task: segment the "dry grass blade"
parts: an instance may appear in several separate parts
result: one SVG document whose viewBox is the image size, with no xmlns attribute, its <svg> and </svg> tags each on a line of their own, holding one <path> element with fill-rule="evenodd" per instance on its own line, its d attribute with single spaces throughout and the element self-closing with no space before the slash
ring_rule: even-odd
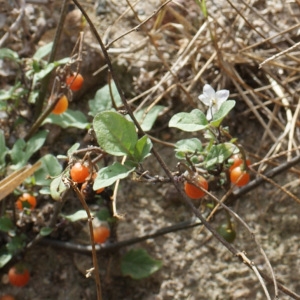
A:
<svg viewBox="0 0 300 300">
<path fill-rule="evenodd" d="M 286 54 L 299 47 L 300 43 L 300 42 L 299 42 L 295 44 L 291 47 L 276 54 L 265 60 L 261 63 L 260 64 L 259 66 L 260 68 L 265 64 L 280 57 L 281 56 Z"/>
<path fill-rule="evenodd" d="M 39 161 L 33 165 L 29 165 L 25 166 L 9 175 L 0 182 L 0 201 L 2 200 L 8 195 L 16 188 L 27 178 L 33 174 L 36 170 L 40 168 L 41 164 L 43 164 Z"/>
</svg>

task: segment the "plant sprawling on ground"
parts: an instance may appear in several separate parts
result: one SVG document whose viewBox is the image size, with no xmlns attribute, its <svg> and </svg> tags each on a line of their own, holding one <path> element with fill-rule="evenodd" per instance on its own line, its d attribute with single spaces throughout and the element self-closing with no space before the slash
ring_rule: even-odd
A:
<svg viewBox="0 0 300 300">
<path fill-rule="evenodd" d="M 282 193 L 297 206 L 300 200 L 293 188 L 299 181 L 299 140 L 298 59 L 292 51 L 297 46 L 292 37 L 298 26 L 291 21 L 274 23 L 274 12 L 295 9 L 296 3 L 283 4 L 275 0 L 278 11 L 269 7 L 271 21 L 265 23 L 260 2 L 253 9 L 237 1 L 224 1 L 223 5 L 204 0 L 162 2 L 150 13 L 125 1 L 121 11 L 112 8 L 112 3 L 99 2 L 96 11 L 101 16 L 111 16 L 113 23 L 105 33 L 98 30 L 97 17 L 92 18 L 88 7 L 74 0 L 69 8 L 66 1 L 59 2 L 60 14 L 50 43 L 44 35 L 50 25 L 36 19 L 41 12 L 40 4 L 6 4 L 8 30 L 0 40 L 1 83 L 0 98 L 0 268 L 7 285 L 25 288 L 34 283 L 37 267 L 29 264 L 28 253 L 38 245 L 52 245 L 75 252 L 90 253 L 93 264 L 84 269 L 86 277 L 95 278 L 97 299 L 109 299 L 116 292 L 107 282 L 113 282 L 109 277 L 139 279 L 149 278 L 164 267 L 161 248 L 157 254 L 135 245 L 171 233 L 178 237 L 183 229 L 202 226 L 193 242 L 198 245 L 197 239 L 205 228 L 207 242 L 212 237 L 253 271 L 260 292 L 267 299 L 276 298 L 281 293 L 298 300 L 300 296 L 288 288 L 289 282 L 280 283 L 262 243 L 253 228 L 260 225 L 258 219 L 247 223 L 251 213 L 246 210 L 255 204 L 241 198 L 249 192 L 267 202 L 267 210 L 276 203 L 282 207 L 278 194 Z M 147 232 L 139 223 L 151 205 L 160 203 L 145 192 L 144 186 L 151 186 L 158 198 L 162 189 L 165 196 L 171 190 L 184 205 L 184 215 L 192 213 L 192 217 L 185 221 L 175 213 L 177 201 L 162 205 L 163 216 L 152 215 L 149 223 L 172 216 L 173 224 Z M 245 231 L 258 251 L 263 258 L 263 264 L 244 251 Z M 126 219 L 132 221 L 131 236 L 126 238 L 119 234 Z M 177 290 L 172 299 L 188 298 L 183 290 Z M 99 72 L 106 78 L 105 85 L 93 80 Z M 8 12 L 15 5 L 18 17 L 14 22 Z M 283 183 L 272 178 L 284 172 L 288 175 Z M 134 204 L 132 195 L 140 188 L 142 196 Z M 138 208 L 135 215 L 127 215 L 126 206 Z M 125 19 L 129 28 L 125 31 L 118 23 Z M 262 183 L 273 190 L 261 194 Z M 76 239 L 85 233 L 85 244 Z M 30 43 L 25 47 L 26 38 L 30 35 Z M 142 4 L 146 8 L 155 0 Z M 126 205 L 120 209 L 120 199 Z M 270 1 L 259 1 L 267 6 Z M 290 37 L 281 40 L 288 32 Z M 147 204 L 138 206 L 144 199 Z"/>
</svg>

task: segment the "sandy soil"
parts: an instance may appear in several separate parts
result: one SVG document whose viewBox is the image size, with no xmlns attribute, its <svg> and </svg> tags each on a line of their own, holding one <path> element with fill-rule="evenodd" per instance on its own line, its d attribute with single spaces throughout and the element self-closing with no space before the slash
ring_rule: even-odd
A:
<svg viewBox="0 0 300 300">
<path fill-rule="evenodd" d="M 199 226 L 194 228 L 171 233 L 125 248 L 116 253 L 99 255 L 103 287 L 103 300 L 183 300 L 207 300 L 266 299 L 263 289 L 254 272 L 233 255 L 204 229 Z M 264 183 L 254 190 L 232 203 L 231 208 L 248 224 L 270 261 L 278 281 L 294 292 L 300 293 L 299 214 L 299 203 L 269 183 Z M 84 271 L 92 266 L 91 256 L 70 252 L 60 248 L 37 244 L 26 252 L 25 259 L 31 267 L 32 278 L 29 285 L 23 288 L 14 288 L 9 285 L 4 270 L 0 270 L 2 280 L 0 286 L 0 295 L 5 292 L 15 295 L 17 300 L 63 300 L 96 299 L 95 282 L 90 278 L 85 278 Z M 118 223 L 118 240 L 124 240 L 144 235 L 161 228 L 194 218 L 193 214 L 181 202 L 172 186 L 166 183 L 153 184 L 139 183 L 126 180 L 121 183 L 121 192 L 118 198 L 117 209 L 125 218 Z M 133 46 L 137 48 L 144 44 L 144 34 L 134 31 L 118 41 L 110 51 L 118 70 L 127 70 L 122 74 L 130 74 L 130 82 L 134 78 L 134 92 L 151 86 L 159 80 L 157 74 L 164 74 L 165 70 L 157 69 L 161 62 L 151 47 L 142 52 L 123 51 Z M 270 139 L 266 138 L 264 128 L 239 97 L 240 103 L 227 121 L 232 131 L 250 154 L 253 162 L 258 161 L 272 146 Z M 118 263 L 121 255 L 128 249 L 144 247 L 153 258 L 162 260 L 164 266 L 149 278 L 137 281 L 130 278 L 121 276 Z M 120 9 L 127 6 L 124 0 L 117 4 L 111 2 L 107 7 L 109 11 L 93 19 L 100 33 L 108 40 L 137 25 L 131 12 L 117 23 L 116 19 L 120 14 Z M 164 102 L 170 110 L 158 120 L 158 125 L 152 133 L 169 142 L 175 142 L 181 133 L 166 128 L 166 124 L 172 114 L 189 105 L 188 100 L 176 92 Z M 269 270 L 263 257 L 249 232 L 236 221 L 237 237 L 233 244 L 241 251 L 245 251 L 249 259 L 261 270 L 270 276 Z M 279 1 L 252 1 L 256 9 L 269 9 L 268 22 L 274 22 L 286 13 L 285 4 Z M 220 27 L 226 26 L 237 17 L 235 12 L 227 3 L 223 6 L 213 1 L 207 1 L 212 15 L 219 14 Z M 99 48 L 88 32 L 86 37 L 91 39 L 85 46 L 90 55 L 83 65 L 84 73 L 91 73 L 104 63 L 101 59 L 94 64 Z M 166 59 L 172 61 L 172 52 L 187 41 L 179 40 L 174 41 L 171 30 L 166 38 L 160 31 L 155 37 L 163 52 L 170 43 L 170 53 L 164 53 Z M 294 173 L 286 173 L 274 179 L 281 186 L 294 182 L 288 189 L 299 197 L 299 176 Z M 136 8 L 142 20 L 152 14 L 159 6 L 161 2 L 152 0 L 138 3 Z M 83 93 L 73 100 L 72 106 L 87 109 L 81 99 L 86 93 L 102 86 L 106 79 L 102 72 L 97 79 L 97 86 L 93 80 Z M 171 169 L 175 170 L 177 161 L 173 158 L 173 149 L 155 143 L 155 145 Z M 145 165 L 160 175 L 164 175 L 152 156 Z M 87 143 L 85 132 L 75 133 L 71 130 L 64 133 L 64 137 L 68 135 L 82 138 L 83 144 Z M 185 19 L 193 21 L 197 10 L 191 0 L 191 14 Z M 186 69 L 178 72 L 179 79 L 186 78 L 192 74 Z M 225 216 L 220 212 L 211 223 L 217 226 Z M 207 73 L 206 81 L 214 83 L 213 74 L 220 75 L 217 71 Z M 199 88 L 195 87 L 190 94 L 197 96 L 202 90 L 202 82 Z M 256 26 L 260 26 L 260 20 L 255 20 L 249 11 L 249 20 Z M 60 137 L 64 148 L 68 146 L 58 130 L 53 139 Z M 68 201 L 75 210 L 75 195 L 70 195 Z M 286 300 L 293 298 L 279 291 L 279 299 Z M 86 8 L 92 14 L 95 7 L 87 1 Z M 222 77 L 221 86 L 233 86 Z M 274 297 L 274 285 L 267 284 L 268 289 Z M 290 26 L 287 17 L 281 29 L 285 29 Z M 253 88 L 258 84 L 254 79 L 246 76 L 249 84 L 254 80 Z M 161 90 L 174 82 L 170 79 Z M 274 128 L 274 135 L 279 136 L 281 132 Z M 266 34 L 269 28 L 266 24 L 262 29 Z M 78 240 L 72 228 L 73 240 Z M 56 151 L 63 147 L 58 142 Z M 53 36 L 49 33 L 45 41 Z M 87 242 L 89 238 L 81 232 Z M 201 202 L 197 203 L 201 210 Z M 167 41 L 159 43 L 160 39 Z M 243 26 L 240 31 L 246 30 Z"/>
</svg>

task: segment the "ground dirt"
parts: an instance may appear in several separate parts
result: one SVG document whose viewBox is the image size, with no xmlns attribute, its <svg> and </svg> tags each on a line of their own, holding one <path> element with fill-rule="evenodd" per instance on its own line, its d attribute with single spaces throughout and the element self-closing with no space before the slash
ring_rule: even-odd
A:
<svg viewBox="0 0 300 300">
<path fill-rule="evenodd" d="M 155 100 L 166 107 L 149 134 L 164 142 L 173 143 L 190 135 L 168 128 L 167 124 L 172 115 L 180 111 L 190 111 L 196 107 L 203 108 L 197 98 L 206 82 L 218 89 L 227 89 L 238 103 L 225 122 L 232 135 L 238 138 L 254 165 L 251 180 L 258 176 L 255 171 L 268 169 L 287 162 L 286 150 L 299 147 L 299 63 L 297 49 L 261 69 L 259 65 L 264 60 L 294 45 L 298 40 L 300 6 L 297 1 L 207 1 L 208 22 L 194 1 L 174 1 L 161 20 L 154 16 L 146 24 L 117 40 L 108 50 L 125 94 L 129 100 L 148 90 L 142 99 L 132 101 L 136 108 L 150 93 L 150 88 L 157 87 L 145 103 L 152 104 Z M 206 300 L 267 299 L 262 286 L 254 271 L 226 248 L 201 225 L 166 234 L 111 252 L 99 253 L 103 300 Z M 300 252 L 299 165 L 273 178 L 274 182 L 265 182 L 228 205 L 250 227 L 251 233 L 233 217 L 237 235 L 233 244 L 240 252 L 244 251 L 253 265 L 272 278 L 268 265 L 258 246 L 264 250 L 279 283 L 295 293 L 300 294 Z M 30 266 L 31 278 L 27 286 L 20 288 L 11 287 L 7 281 L 7 266 L 1 269 L 0 296 L 5 293 L 13 294 L 18 300 L 97 300 L 94 278 L 85 278 L 85 271 L 92 267 L 91 254 L 67 250 L 62 244 L 67 241 L 88 245 L 87 226 L 85 222 L 74 225 L 69 224 L 55 237 L 61 244 L 54 246 L 49 242 L 37 243 L 28 249 L 21 258 Z M 117 210 L 123 217 L 118 223 L 117 231 L 118 241 L 125 241 L 182 222 L 196 219 L 188 207 L 184 205 L 174 187 L 169 183 L 148 183 L 127 179 L 121 182 L 117 199 Z M 163 2 L 157 1 L 138 1 L 134 8 L 141 21 L 136 20 L 127 1 L 99 1 L 99 4 L 81 1 L 103 40 L 108 43 L 132 29 L 156 11 Z M 88 113 L 87 101 L 94 97 L 95 92 L 107 82 L 108 74 L 98 43 L 86 26 L 82 72 L 87 80 L 84 89 L 75 95 L 70 107 Z M 26 21 L 33 34 L 45 20 L 50 24 L 36 44 L 25 43 L 22 30 L 3 45 L 30 57 L 38 47 L 53 39 L 59 17 L 61 1 L 54 1 L 51 7 L 27 1 Z M 154 258 L 162 261 L 163 267 L 147 279 L 136 280 L 121 275 L 119 259 L 128 249 L 144 248 Z M 72 128 L 64 130 L 55 126 L 47 125 L 51 132 L 46 145 L 39 154 L 40 156 L 50 151 L 55 155 L 66 153 L 70 146 L 77 142 L 83 147 L 94 143 L 86 131 Z M 76 17 L 77 10 L 70 7 L 72 14 L 65 26 L 57 57 L 70 56 L 82 24 Z M 176 171 L 177 160 L 174 156 L 174 148 L 154 141 L 154 146 L 170 169 Z M 153 175 L 166 176 L 156 159 L 152 155 L 143 167 Z M 76 195 L 71 192 L 63 209 L 66 214 L 81 208 Z M 14 133 L 10 121 L 4 119 L 0 124 L 6 133 L 16 138 L 27 130 L 29 125 Z M 40 195 L 38 209 L 53 211 L 54 200 Z M 13 21 L 12 6 L 0 14 L 7 16 L 1 34 Z M 0 78 L 2 90 L 12 84 L 8 72 L 3 71 Z M 222 210 L 210 222 L 215 228 L 226 218 Z M 300 299 L 299 295 L 290 296 L 280 290 L 278 299 Z M 267 290 L 274 298 L 274 283 L 265 281 Z M 197 40 L 188 50 L 188 55 L 182 55 L 194 36 Z M 205 200 L 194 202 L 203 211 Z M 161 80 L 170 69 L 174 75 Z M 225 191 L 219 191 L 215 193 L 220 200 Z M 276 88 L 270 78 L 281 83 Z M 290 151 L 293 156 L 300 153 Z"/>
</svg>

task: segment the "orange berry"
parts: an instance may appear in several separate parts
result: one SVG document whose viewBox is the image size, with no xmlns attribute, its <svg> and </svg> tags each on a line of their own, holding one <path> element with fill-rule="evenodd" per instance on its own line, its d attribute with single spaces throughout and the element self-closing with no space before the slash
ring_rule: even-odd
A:
<svg viewBox="0 0 300 300">
<path fill-rule="evenodd" d="M 110 231 L 108 227 L 104 226 L 101 226 L 93 228 L 93 232 L 94 238 L 95 243 L 101 244 L 105 242 L 106 242 L 110 235 Z"/>
<path fill-rule="evenodd" d="M 72 180 L 75 182 L 79 183 L 83 183 L 90 174 L 89 169 L 88 167 L 83 164 L 79 162 L 76 162 L 72 167 L 70 171 L 70 175 Z"/>
<path fill-rule="evenodd" d="M 229 171 L 230 171 L 236 167 L 237 167 L 243 164 L 243 159 L 237 154 L 234 155 L 230 158 L 233 159 L 233 164 L 230 166 Z M 251 163 L 249 159 L 246 160 L 246 164 L 248 167 Z"/>
<path fill-rule="evenodd" d="M 66 96 L 64 94 L 58 101 L 55 106 L 53 110 L 52 111 L 53 114 L 61 114 L 65 112 L 67 110 L 68 106 L 68 100 Z"/>
<path fill-rule="evenodd" d="M 186 195 L 192 199 L 198 199 L 204 196 L 205 196 L 206 193 L 195 185 L 191 183 L 187 182 L 186 181 L 184 187 Z M 195 178 L 196 179 L 195 182 L 196 183 L 205 190 L 208 190 L 208 183 L 206 179 L 202 176 L 200 175 L 196 175 Z"/>
<path fill-rule="evenodd" d="M 72 75 L 67 76 L 66 81 L 66 83 L 72 91 L 77 91 L 81 89 L 83 84 L 84 80 L 83 76 L 79 73 Z"/>
<path fill-rule="evenodd" d="M 239 187 L 241 187 L 247 184 L 250 180 L 250 176 L 248 172 L 244 170 L 243 170 L 241 166 L 237 166 L 239 167 L 236 167 L 230 171 L 230 181 L 234 184 Z"/>
<path fill-rule="evenodd" d="M 27 208 L 34 209 L 35 208 L 37 203 L 36 199 L 37 198 L 32 195 L 28 193 L 24 193 L 17 199 L 16 203 L 16 207 L 20 210 L 23 210 L 23 208 Z"/>
<path fill-rule="evenodd" d="M 8 276 L 10 284 L 14 286 L 21 287 L 25 286 L 28 282 L 30 278 L 30 275 L 28 269 L 20 265 L 15 265 L 17 266 L 14 266 L 9 269 Z"/>
</svg>

